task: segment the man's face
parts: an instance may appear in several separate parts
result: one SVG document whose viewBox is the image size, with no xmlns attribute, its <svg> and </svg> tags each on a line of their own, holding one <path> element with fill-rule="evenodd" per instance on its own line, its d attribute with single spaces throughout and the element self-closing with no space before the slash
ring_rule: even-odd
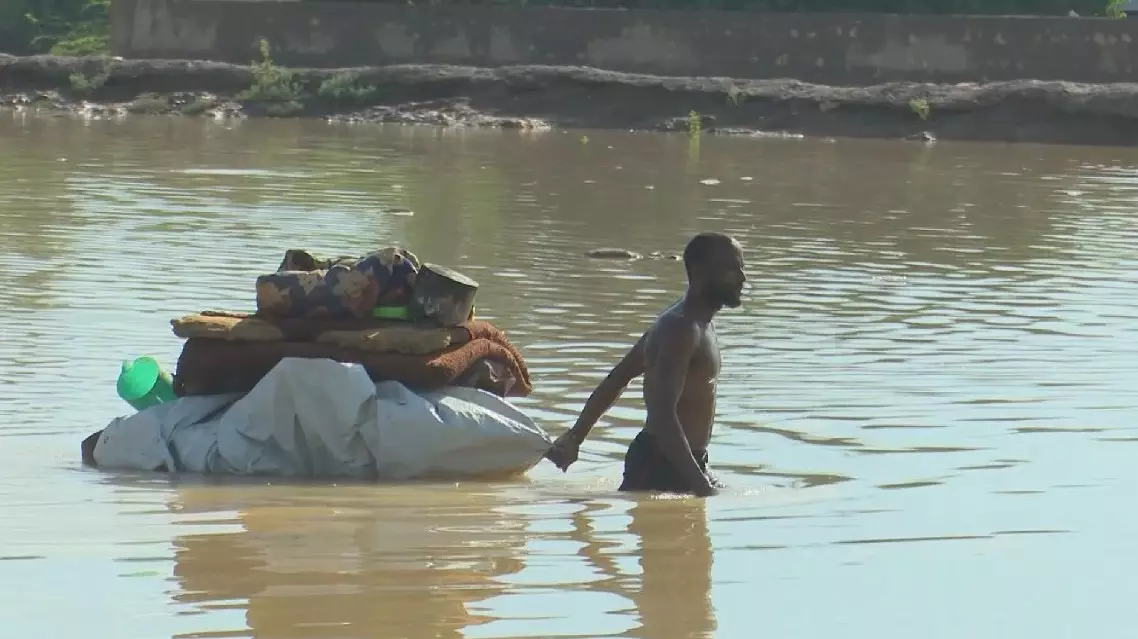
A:
<svg viewBox="0 0 1138 639">
<path fill-rule="evenodd" d="M 709 302 L 723 307 L 736 308 L 740 306 L 743 287 L 746 280 L 743 270 L 744 266 L 741 248 L 736 242 L 713 254 L 709 259 L 704 275 L 703 288 Z"/>
</svg>

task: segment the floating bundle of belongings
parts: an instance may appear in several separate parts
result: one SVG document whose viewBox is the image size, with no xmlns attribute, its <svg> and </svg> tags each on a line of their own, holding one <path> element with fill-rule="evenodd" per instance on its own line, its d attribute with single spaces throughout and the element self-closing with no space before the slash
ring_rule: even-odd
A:
<svg viewBox="0 0 1138 639">
<path fill-rule="evenodd" d="M 180 396 L 247 393 L 284 358 L 314 358 L 361 364 L 374 381 L 397 381 L 414 390 L 428 391 L 450 386 L 468 386 L 491 392 L 500 397 L 529 395 L 533 384 L 521 355 L 496 326 L 474 318 L 474 301 L 478 286 L 474 280 L 445 267 L 422 263 L 411 252 L 393 246 L 358 258 L 319 259 L 304 250 L 288 250 L 277 272 L 256 279 L 256 313 L 208 311 L 172 320 L 174 334 L 187 340 L 177 364 L 173 390 Z"/>
</svg>

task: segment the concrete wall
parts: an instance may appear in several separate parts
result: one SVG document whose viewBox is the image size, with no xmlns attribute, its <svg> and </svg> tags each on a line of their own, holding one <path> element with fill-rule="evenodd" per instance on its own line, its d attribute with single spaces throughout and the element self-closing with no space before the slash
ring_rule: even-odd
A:
<svg viewBox="0 0 1138 639">
<path fill-rule="evenodd" d="M 121 56 L 205 59 L 244 63 L 254 58 L 258 38 L 269 39 L 275 60 L 284 65 L 325 67 L 423 63 L 493 66 L 524 64 L 577 65 L 648 74 L 753 78 L 794 78 L 817 83 L 860 85 L 899 80 L 950 82 L 1033 78 L 1094 82 L 1138 81 L 1138 19 L 1121 20 L 1054 17 L 905 16 L 854 14 L 774 14 L 704 11 L 598 10 L 495 6 L 415 6 L 371 3 L 226 0 L 112 0 L 113 49 Z"/>
</svg>

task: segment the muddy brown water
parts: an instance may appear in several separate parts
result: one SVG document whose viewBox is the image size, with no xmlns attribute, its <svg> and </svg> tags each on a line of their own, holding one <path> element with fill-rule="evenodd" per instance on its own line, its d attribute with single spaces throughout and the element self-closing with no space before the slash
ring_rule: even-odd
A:
<svg viewBox="0 0 1138 639">
<path fill-rule="evenodd" d="M 237 123 L 155 118 L 108 122 L 4 114 L 0 116 L 0 303 L 6 312 L 0 342 L 0 627 L 21 638 L 150 639 L 157 637 L 355 638 L 386 637 L 1023 637 L 1128 636 L 1136 586 L 1138 451 L 1138 150 L 704 137 L 601 133 L 528 133 L 255 121 Z M 676 253 L 691 234 L 704 228 L 735 232 L 746 246 L 750 283 L 745 305 L 719 319 L 725 359 L 712 463 L 733 488 L 711 500 L 630 498 L 616 493 L 622 452 L 643 414 L 635 385 L 601 425 L 568 475 L 543 464 L 519 482 L 373 486 L 167 478 L 81 469 L 78 441 L 126 409 L 112 387 L 120 360 L 145 353 L 173 363 L 181 344 L 168 330 L 170 317 L 209 308 L 248 309 L 255 275 L 275 268 L 286 247 L 355 254 L 394 241 L 480 280 L 479 310 L 509 331 L 532 365 L 537 392 L 519 403 L 555 435 L 568 425 L 594 385 L 657 312 L 681 292 L 683 267 L 675 261 L 590 261 L 582 253 L 601 246 Z"/>
</svg>

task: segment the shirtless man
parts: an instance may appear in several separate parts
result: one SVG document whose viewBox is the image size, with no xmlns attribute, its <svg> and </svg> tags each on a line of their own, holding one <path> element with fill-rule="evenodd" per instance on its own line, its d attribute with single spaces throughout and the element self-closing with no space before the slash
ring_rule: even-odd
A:
<svg viewBox="0 0 1138 639">
<path fill-rule="evenodd" d="M 744 280 L 742 249 L 734 238 L 720 233 L 702 233 L 693 238 L 683 252 L 689 285 L 683 298 L 664 311 L 641 338 L 592 393 L 573 427 L 556 441 L 546 457 L 564 471 L 577 459 L 580 446 L 595 424 L 619 397 L 633 378 L 644 374 L 643 388 L 647 414 L 645 428 L 635 437 L 626 454 L 622 491 L 663 491 L 707 496 L 716 494 L 720 484 L 707 470 L 707 449 L 712 433 L 716 402 L 716 385 L 721 363 L 718 343 L 712 320 L 722 307 L 739 307 Z"/>
</svg>

